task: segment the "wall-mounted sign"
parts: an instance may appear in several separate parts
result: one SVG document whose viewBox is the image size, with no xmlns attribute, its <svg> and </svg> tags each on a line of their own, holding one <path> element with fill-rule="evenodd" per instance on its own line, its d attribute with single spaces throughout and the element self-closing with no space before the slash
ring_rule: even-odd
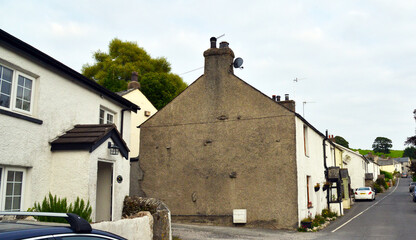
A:
<svg viewBox="0 0 416 240">
<path fill-rule="evenodd" d="M 116 180 L 117 180 L 118 183 L 121 183 L 123 181 L 123 177 L 120 175 L 118 175 Z"/>
</svg>

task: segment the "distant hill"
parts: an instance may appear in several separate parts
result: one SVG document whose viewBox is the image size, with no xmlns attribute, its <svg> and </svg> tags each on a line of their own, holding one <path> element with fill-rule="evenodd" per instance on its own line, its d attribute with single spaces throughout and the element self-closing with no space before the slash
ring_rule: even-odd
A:
<svg viewBox="0 0 416 240">
<path fill-rule="evenodd" d="M 369 153 L 370 152 L 374 155 L 382 156 L 383 154 L 386 157 L 397 158 L 401 158 L 403 155 L 404 150 L 390 150 L 390 152 L 389 154 L 379 153 L 375 153 L 371 150 L 353 149 L 351 150 L 358 151 L 359 151 L 360 154 L 365 155 Z"/>
</svg>

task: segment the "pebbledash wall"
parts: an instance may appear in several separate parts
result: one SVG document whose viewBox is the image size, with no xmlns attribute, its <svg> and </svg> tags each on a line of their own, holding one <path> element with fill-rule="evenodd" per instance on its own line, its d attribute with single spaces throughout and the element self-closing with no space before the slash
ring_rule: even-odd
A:
<svg viewBox="0 0 416 240">
<path fill-rule="evenodd" d="M 297 159 L 303 148 L 303 124 L 298 122 L 295 112 L 291 111 L 246 83 L 233 74 L 232 63 L 235 54 L 227 47 L 212 48 L 204 52 L 205 60 L 205 73 L 170 103 L 141 125 L 140 165 L 142 172 L 132 172 L 132 174 L 145 174 L 134 194 L 141 194 L 160 199 L 170 207 L 174 221 L 210 221 L 221 224 L 232 224 L 233 209 L 247 209 L 247 226 L 252 226 L 269 228 L 294 229 L 300 224 L 300 216 L 307 215 L 306 188 L 306 174 L 313 176 L 313 182 L 324 182 L 322 139 L 311 131 L 309 142 L 314 142 L 310 149 L 313 159 Z M 314 197 L 314 214 L 325 207 L 323 193 Z M 318 149 L 315 154 L 313 147 Z"/>
<path fill-rule="evenodd" d="M 95 210 L 95 199 L 96 169 L 98 160 L 114 162 L 113 176 L 124 175 L 124 182 L 120 184 L 113 179 L 114 190 L 113 213 L 113 219 L 117 219 L 121 210 L 123 199 L 129 192 L 129 162 L 120 156 L 108 156 L 106 142 L 92 153 L 85 151 L 67 151 L 51 152 L 50 142 L 78 124 L 99 124 L 100 107 L 114 111 L 115 118 L 114 122 L 119 130 L 121 122 L 120 111 L 127 106 L 112 99 L 106 95 L 82 85 L 80 82 L 52 67 L 47 63 L 40 61 L 30 54 L 0 41 L 0 64 L 15 71 L 30 73 L 33 80 L 33 111 L 28 114 L 20 112 L 20 116 L 28 117 L 36 122 L 10 116 L 9 113 L 14 113 L 13 109 L 9 109 L 0 107 L 0 138 L 4 140 L 0 146 L 0 164 L 1 168 L 17 169 L 24 172 L 23 185 L 23 190 L 21 198 L 21 210 L 26 210 L 33 206 L 34 202 L 40 202 L 50 192 L 61 197 L 67 197 L 70 203 L 78 196 L 90 201 Z M 124 111 L 124 127 L 123 137 L 126 143 L 129 143 L 130 124 L 130 111 Z M 4 209 L 4 199 L 2 199 L 0 209 Z M 2 32 L 3 36 L 8 34 Z"/>
</svg>

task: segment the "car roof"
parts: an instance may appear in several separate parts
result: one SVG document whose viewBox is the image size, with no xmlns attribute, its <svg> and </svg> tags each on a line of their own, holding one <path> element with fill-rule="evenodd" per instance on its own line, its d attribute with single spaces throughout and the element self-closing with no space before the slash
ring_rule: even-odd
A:
<svg viewBox="0 0 416 240">
<path fill-rule="evenodd" d="M 111 239 L 124 239 L 124 238 L 108 232 L 97 230 L 93 230 L 89 222 L 75 214 L 71 213 L 23 212 L 0 212 L 0 215 L 5 216 L 0 218 L 0 239 L 21 239 L 37 237 L 46 237 L 54 235 L 67 234 L 80 236 L 81 235 L 94 235 L 105 236 Z M 66 220 L 69 224 L 56 223 L 19 220 L 29 216 L 45 216 L 62 218 Z M 14 218 L 9 216 L 17 216 Z"/>
<path fill-rule="evenodd" d="M 9 240 L 20 239 L 37 237 L 61 234 L 75 234 L 76 232 L 67 224 L 51 223 L 55 225 L 52 225 L 49 223 L 29 222 L 23 221 L 17 222 L 0 222 L 0 239 L 7 239 Z M 98 230 L 93 230 L 88 233 L 77 233 L 80 234 L 98 234 L 119 239 L 124 239 L 119 236 L 104 231 Z"/>
</svg>

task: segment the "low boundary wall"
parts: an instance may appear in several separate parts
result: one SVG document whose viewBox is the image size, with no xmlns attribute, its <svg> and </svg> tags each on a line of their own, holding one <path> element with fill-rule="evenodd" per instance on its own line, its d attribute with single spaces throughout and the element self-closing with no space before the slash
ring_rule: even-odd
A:
<svg viewBox="0 0 416 240">
<path fill-rule="evenodd" d="M 153 218 L 150 212 L 142 212 L 136 216 L 132 216 L 132 218 L 128 218 L 115 221 L 108 221 L 91 224 L 92 228 L 110 232 L 118 235 L 130 240 L 153 240 Z"/>
</svg>

